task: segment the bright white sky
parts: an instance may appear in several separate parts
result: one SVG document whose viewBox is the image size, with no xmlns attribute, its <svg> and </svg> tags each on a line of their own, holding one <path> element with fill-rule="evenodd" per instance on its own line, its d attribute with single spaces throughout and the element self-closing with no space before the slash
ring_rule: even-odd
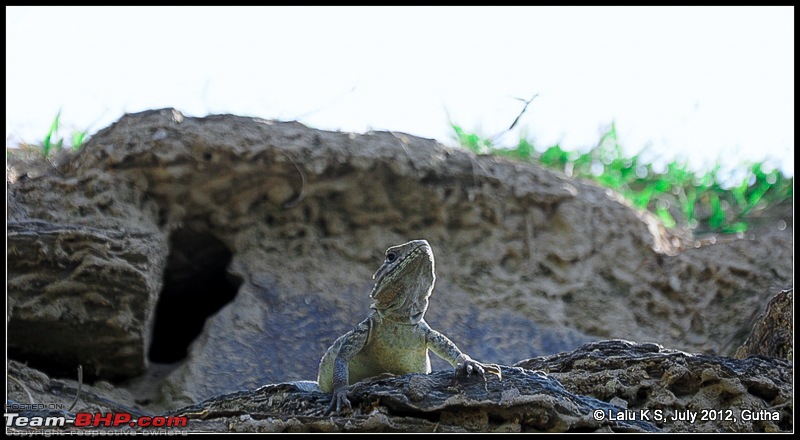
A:
<svg viewBox="0 0 800 440">
<path fill-rule="evenodd" d="M 584 149 L 596 144 L 604 129 L 615 120 L 621 144 L 628 150 L 666 159 L 687 158 L 695 168 L 719 160 L 732 167 L 746 160 L 770 159 L 788 174 L 794 174 L 794 11 L 792 7 L 526 7 L 414 8 L 232 7 L 228 8 L 130 7 L 6 7 L 7 145 L 41 141 L 58 111 L 62 111 L 60 135 L 68 139 L 74 130 L 98 131 L 128 112 L 172 106 L 190 116 L 229 113 L 303 122 L 315 128 L 361 132 L 371 129 L 401 131 L 454 144 L 448 120 L 489 137 L 507 128 L 523 107 L 517 99 L 537 95 L 518 125 L 541 149 L 559 142 L 565 149 Z M 502 140 L 512 145 L 520 134 L 516 130 Z"/>
</svg>

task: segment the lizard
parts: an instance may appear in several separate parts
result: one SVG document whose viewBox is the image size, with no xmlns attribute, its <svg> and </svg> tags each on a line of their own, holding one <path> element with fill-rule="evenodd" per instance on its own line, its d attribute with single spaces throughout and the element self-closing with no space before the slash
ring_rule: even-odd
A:
<svg viewBox="0 0 800 440">
<path fill-rule="evenodd" d="M 373 302 L 371 306 L 372 312 L 352 330 L 335 340 L 322 357 L 319 365 L 317 382 L 321 391 L 332 394 L 332 399 L 326 413 L 330 413 L 335 409 L 338 415 L 343 407 L 352 408 L 347 393 L 347 386 L 364 379 L 388 373 L 398 375 L 413 373 L 431 373 L 429 349 L 457 369 L 469 374 L 484 375 L 487 371 L 501 377 L 498 365 L 479 363 L 463 352 L 446 336 L 430 327 L 424 320 L 436 279 L 432 248 L 426 240 L 415 240 L 387 249 L 383 263 L 373 276 L 375 283 L 370 295 Z"/>
</svg>

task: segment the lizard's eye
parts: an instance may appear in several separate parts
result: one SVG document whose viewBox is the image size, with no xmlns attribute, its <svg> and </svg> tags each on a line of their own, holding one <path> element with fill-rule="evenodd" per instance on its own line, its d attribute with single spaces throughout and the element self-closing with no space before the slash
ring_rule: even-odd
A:
<svg viewBox="0 0 800 440">
<path fill-rule="evenodd" d="M 386 261 L 390 263 L 394 262 L 397 258 L 397 254 L 394 252 L 388 252 L 386 255 Z"/>
</svg>

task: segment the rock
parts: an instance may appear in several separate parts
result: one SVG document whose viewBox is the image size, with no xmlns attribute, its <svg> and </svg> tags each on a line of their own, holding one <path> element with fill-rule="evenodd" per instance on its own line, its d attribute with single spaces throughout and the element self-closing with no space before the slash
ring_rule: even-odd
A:
<svg viewBox="0 0 800 440">
<path fill-rule="evenodd" d="M 143 373 L 147 366 L 144 354 L 149 341 L 152 313 L 161 285 L 162 262 L 167 252 L 159 232 L 136 229 L 125 230 L 43 220 L 20 220 L 9 221 L 7 233 L 8 247 L 8 352 L 13 357 L 27 360 L 55 374 L 70 375 L 81 364 L 88 378 L 104 377 L 110 379 L 129 378 Z"/>
<path fill-rule="evenodd" d="M 571 352 L 521 361 L 514 366 L 540 370 L 562 383 L 565 389 L 572 393 L 590 396 L 603 401 L 616 400 L 625 403 L 625 408 L 638 414 L 647 411 L 651 421 L 659 428 L 669 432 L 788 432 L 793 430 L 793 365 L 778 358 L 750 357 L 744 360 L 665 349 L 657 344 L 638 344 L 620 340 L 610 340 L 587 344 Z M 657 418 L 660 411 L 664 418 Z"/>
<path fill-rule="evenodd" d="M 73 380 L 54 380 L 13 360 L 9 364 L 9 401 L 28 416 L 74 415 L 78 413 L 126 413 L 135 418 L 157 416 L 189 419 L 181 428 L 169 428 L 172 433 L 187 432 L 793 432 L 793 364 L 779 358 L 751 357 L 743 360 L 664 349 L 656 344 L 637 344 L 615 339 L 587 344 L 571 352 L 525 360 L 513 367 L 501 366 L 502 375 L 468 376 L 450 371 L 375 378 L 356 383 L 348 389 L 354 410 L 338 415 L 325 415 L 331 396 L 294 383 L 270 384 L 255 389 L 220 395 L 190 406 L 154 414 L 120 403 L 132 396 L 106 383 L 80 386 Z M 56 415 L 53 409 L 28 409 L 23 405 L 29 401 L 41 403 L 48 408 L 62 408 Z M 94 431 L 117 431 L 121 428 L 101 427 L 85 428 Z M 148 432 L 147 428 L 134 427 L 129 430 Z M 74 399 L 75 406 L 64 409 Z"/>
<path fill-rule="evenodd" d="M 232 431 L 295 431 L 394 432 L 568 432 L 572 431 L 627 432 L 658 432 L 656 425 L 638 419 L 620 420 L 593 416 L 597 410 L 605 414 L 616 414 L 620 408 L 593 398 L 569 393 L 557 380 L 539 373 L 518 368 L 502 367 L 502 378 L 455 375 L 453 370 L 366 380 L 353 385 L 349 394 L 354 406 L 353 414 L 331 417 L 324 414 L 330 400 L 329 395 L 319 392 L 303 392 L 292 384 L 268 385 L 253 391 L 245 391 L 222 396 L 168 413 L 172 416 L 185 416 L 193 419 L 188 424 L 194 429 L 203 429 L 205 422 L 195 423 L 195 418 L 205 421 L 222 418 Z M 253 420 L 270 420 L 269 425 L 254 424 Z"/>
<path fill-rule="evenodd" d="M 162 411 L 234 391 L 285 381 L 314 378 L 320 356 L 329 345 L 367 315 L 372 276 L 388 246 L 418 238 L 428 239 L 436 255 L 437 283 L 426 320 L 476 359 L 504 364 L 574 349 L 582 344 L 610 337 L 654 342 L 681 350 L 731 355 L 743 341 L 763 303 L 778 290 L 793 285 L 791 228 L 771 234 L 721 239 L 698 248 L 663 228 L 650 214 L 633 211 L 612 192 L 529 164 L 480 155 L 402 133 L 372 132 L 361 135 L 313 130 L 298 124 L 227 115 L 191 119 L 170 108 L 128 115 L 93 136 L 77 153 L 64 151 L 53 160 L 7 158 L 9 246 L 9 346 L 14 357 L 61 378 L 83 363 L 90 380 L 113 380 L 135 392 L 151 411 Z M 161 363 L 171 363 L 171 373 L 145 381 Z"/>
<path fill-rule="evenodd" d="M 147 415 L 152 415 L 135 404 L 127 403 L 133 401 L 133 396 L 129 393 L 114 386 L 107 382 L 99 381 L 92 385 L 77 381 L 78 377 L 77 371 L 73 371 L 70 379 L 53 379 L 44 373 L 11 359 L 8 363 L 7 403 L 13 402 L 12 406 L 6 408 L 6 412 L 18 412 L 27 411 L 31 415 L 35 415 L 37 410 L 51 410 L 72 417 L 78 412 L 104 413 L 117 412 L 125 412 L 137 417 Z"/>
<path fill-rule="evenodd" d="M 585 345 L 572 352 L 522 361 L 515 367 L 502 367 L 502 379 L 491 375 L 486 378 L 457 376 L 450 371 L 371 379 L 352 385 L 349 395 L 354 405 L 354 413 L 339 417 L 323 416 L 330 397 L 318 392 L 303 392 L 292 384 L 267 385 L 256 390 L 223 395 L 167 414 L 189 416 L 191 429 L 203 429 L 221 422 L 233 432 L 313 431 L 373 432 L 377 431 L 502 432 L 791 432 L 793 428 L 792 365 L 784 360 L 753 357 L 743 360 L 664 349 L 656 344 L 638 344 L 617 340 L 608 340 Z"/>
<path fill-rule="evenodd" d="M 759 317 L 746 341 L 736 352 L 736 357 L 741 359 L 750 356 L 757 355 L 777 357 L 793 362 L 793 315 L 792 311 L 793 299 L 793 288 L 778 293 L 768 303 L 765 312 Z"/>
</svg>

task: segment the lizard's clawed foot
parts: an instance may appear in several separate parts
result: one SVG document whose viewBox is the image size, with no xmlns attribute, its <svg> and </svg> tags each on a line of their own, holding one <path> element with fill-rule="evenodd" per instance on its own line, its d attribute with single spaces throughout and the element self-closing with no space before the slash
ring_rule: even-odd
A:
<svg viewBox="0 0 800 440">
<path fill-rule="evenodd" d="M 458 368 L 462 369 L 467 375 L 476 374 L 485 375 L 487 372 L 498 376 L 499 380 L 502 380 L 502 374 L 501 370 L 499 366 L 495 364 L 484 364 L 476 361 L 472 359 L 468 359 L 461 363 Z"/>
<path fill-rule="evenodd" d="M 496 364 L 483 364 L 484 370 L 489 373 L 496 375 L 498 378 L 498 380 L 502 380 L 502 372 L 500 367 Z"/>
<path fill-rule="evenodd" d="M 325 413 L 325 415 L 330 415 L 334 410 L 337 416 L 341 414 L 341 408 L 346 407 L 352 411 L 352 406 L 347 396 L 347 387 L 341 388 L 333 392 L 330 404 Z"/>
</svg>

